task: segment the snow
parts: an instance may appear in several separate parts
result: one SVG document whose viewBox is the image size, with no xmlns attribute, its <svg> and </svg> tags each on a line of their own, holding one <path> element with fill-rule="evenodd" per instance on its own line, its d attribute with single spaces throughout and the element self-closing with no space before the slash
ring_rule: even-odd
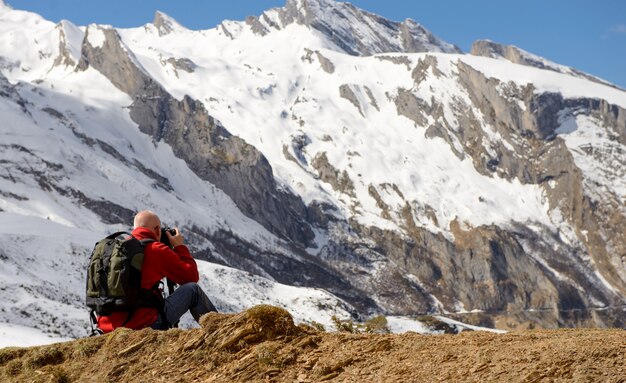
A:
<svg viewBox="0 0 626 383">
<path fill-rule="evenodd" d="M 199 270 L 202 275 L 200 284 L 217 307 L 225 309 L 229 312 L 239 312 L 251 307 L 262 304 L 268 304 L 287 309 L 293 317 L 296 323 L 311 323 L 316 322 L 323 325 L 327 329 L 333 329 L 332 315 L 343 318 L 349 318 L 350 314 L 347 310 L 349 305 L 331 294 L 323 290 L 290 286 L 278 283 L 262 277 L 224 266 L 198 261 Z"/>
<path fill-rule="evenodd" d="M 104 31 L 97 25 L 93 24 L 88 27 L 87 32 L 88 41 L 91 46 L 95 48 L 102 48 L 106 40 L 106 35 L 105 37 Z"/>
<path fill-rule="evenodd" d="M 73 340 L 69 338 L 64 338 L 52 337 L 36 329 L 9 323 L 0 323 L 0 348 L 9 347 L 26 347 L 51 344 Z"/>
<path fill-rule="evenodd" d="M 410 317 L 394 316 L 386 316 L 387 326 L 391 333 L 398 334 L 409 332 L 415 332 L 421 334 L 429 334 L 433 335 L 438 334 L 442 334 L 443 330 L 434 330 L 426 324 Z M 508 331 L 493 329 L 471 325 L 458 321 L 442 316 L 433 317 L 446 324 L 454 328 L 459 332 L 470 330 L 475 331 L 484 331 L 498 333 L 505 333 Z"/>
<path fill-rule="evenodd" d="M 481 331 L 485 331 L 502 334 L 508 331 L 502 330 L 485 328 L 483 327 L 470 325 L 462 322 L 458 321 L 445 317 L 439 316 L 434 316 L 439 320 L 452 326 L 455 326 L 458 330 L 462 331 L 466 330 Z"/>
<path fill-rule="evenodd" d="M 572 153 L 576 164 L 582 171 L 587 181 L 593 184 L 600 184 L 620 200 L 626 200 L 626 170 L 623 166 L 626 162 L 626 154 L 623 150 L 623 146 L 611 138 L 606 131 L 596 128 L 604 123 L 593 117 L 582 115 L 562 114 L 559 129 L 555 132 L 564 139 L 566 144 Z M 618 206 L 626 214 L 626 206 Z M 601 196 L 595 196 L 596 199 L 601 200 Z"/>
<path fill-rule="evenodd" d="M 58 33 L 53 33 L 54 23 L 47 21 L 33 13 L 17 10 L 5 9 L 0 15 L 0 70 L 11 80 L 13 75 L 32 80 L 43 77 L 52 65 L 54 59 L 58 53 Z"/>
<path fill-rule="evenodd" d="M 410 318 L 405 317 L 391 316 L 386 317 L 387 323 L 387 327 L 391 333 L 395 333 L 397 334 L 409 332 L 414 332 L 422 334 L 430 334 L 434 332 L 426 325 L 421 322 L 415 320 Z"/>
</svg>

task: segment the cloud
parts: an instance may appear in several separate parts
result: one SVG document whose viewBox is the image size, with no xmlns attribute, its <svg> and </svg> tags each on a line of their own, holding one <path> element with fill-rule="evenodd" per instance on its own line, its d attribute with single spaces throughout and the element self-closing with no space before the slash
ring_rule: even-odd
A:
<svg viewBox="0 0 626 383">
<path fill-rule="evenodd" d="M 603 38 L 601 39 L 606 39 L 614 35 L 625 35 L 626 37 L 626 24 L 621 24 L 611 28 L 601 36 Z"/>
<path fill-rule="evenodd" d="M 621 24 L 611 29 L 611 30 L 613 33 L 626 34 L 626 24 Z"/>
</svg>

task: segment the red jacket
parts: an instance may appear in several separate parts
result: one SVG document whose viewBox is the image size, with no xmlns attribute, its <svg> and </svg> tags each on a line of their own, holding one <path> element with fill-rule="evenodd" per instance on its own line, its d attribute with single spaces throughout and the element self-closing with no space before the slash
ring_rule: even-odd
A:
<svg viewBox="0 0 626 383">
<path fill-rule="evenodd" d="M 190 282 L 198 282 L 199 275 L 196 263 L 185 245 L 179 245 L 172 250 L 160 242 L 151 242 L 146 245 L 144 252 L 144 262 L 142 267 L 141 288 L 150 289 L 158 282 L 165 277 L 177 284 L 182 284 Z M 128 312 L 115 312 L 109 316 L 98 316 L 98 327 L 106 333 L 111 331 L 118 327 L 122 326 L 133 329 L 140 329 L 151 326 L 158 317 L 158 310 L 153 308 L 138 308 L 129 320 L 124 324 L 128 317 Z M 138 228 L 132 231 L 132 236 L 139 240 L 146 239 L 156 239 L 153 233 L 145 228 Z"/>
</svg>

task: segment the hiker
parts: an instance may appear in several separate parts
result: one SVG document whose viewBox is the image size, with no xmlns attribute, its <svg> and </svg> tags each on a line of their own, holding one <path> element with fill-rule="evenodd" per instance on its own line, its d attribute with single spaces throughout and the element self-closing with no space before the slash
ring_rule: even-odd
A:
<svg viewBox="0 0 626 383">
<path fill-rule="evenodd" d="M 136 239 L 145 242 L 143 266 L 141 270 L 141 288 L 153 291 L 157 304 L 147 305 L 152 307 L 141 307 L 128 311 L 115 311 L 107 316 L 98 316 L 97 321 L 97 327 L 104 333 L 109 332 L 118 327 L 125 327 L 133 329 L 140 329 L 148 327 L 160 330 L 168 329 L 178 322 L 180 318 L 188 310 L 197 322 L 202 315 L 212 311 L 217 311 L 202 289 L 197 283 L 199 279 L 199 275 L 196 263 L 188 249 L 183 243 L 184 239 L 177 228 L 173 229 L 175 235 L 167 231 L 162 231 L 160 218 L 154 213 L 146 210 L 138 213 L 134 219 L 134 229 L 131 234 Z M 163 301 L 162 293 L 158 288 L 160 282 L 164 277 L 180 286 Z M 167 236 L 172 247 L 167 246 L 161 242 L 163 232 Z M 153 307 L 162 305 L 162 309 Z"/>
</svg>

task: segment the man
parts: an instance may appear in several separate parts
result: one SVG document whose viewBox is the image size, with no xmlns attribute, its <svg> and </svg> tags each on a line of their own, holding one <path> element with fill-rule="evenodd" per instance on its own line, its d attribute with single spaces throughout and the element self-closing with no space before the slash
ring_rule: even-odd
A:
<svg viewBox="0 0 626 383">
<path fill-rule="evenodd" d="M 188 310 L 197 322 L 202 315 L 212 311 L 217 311 L 204 292 L 197 283 L 199 279 L 197 266 L 188 249 L 183 243 L 184 239 L 176 227 L 174 236 L 166 232 L 173 249 L 160 242 L 161 236 L 161 221 L 155 213 L 146 210 L 138 213 L 134 219 L 134 229 L 131 235 L 139 240 L 148 239 L 156 240 L 146 244 L 144 251 L 144 260 L 141 274 L 141 287 L 148 290 L 153 289 L 164 276 L 171 281 L 180 285 L 171 295 L 166 298 L 162 311 L 151 307 L 140 307 L 130 312 L 113 312 L 110 316 L 98 316 L 98 328 L 106 333 L 111 331 L 118 327 L 125 327 L 133 329 L 140 329 L 148 327 L 155 329 L 166 329 L 177 323 L 182 315 Z"/>
</svg>

